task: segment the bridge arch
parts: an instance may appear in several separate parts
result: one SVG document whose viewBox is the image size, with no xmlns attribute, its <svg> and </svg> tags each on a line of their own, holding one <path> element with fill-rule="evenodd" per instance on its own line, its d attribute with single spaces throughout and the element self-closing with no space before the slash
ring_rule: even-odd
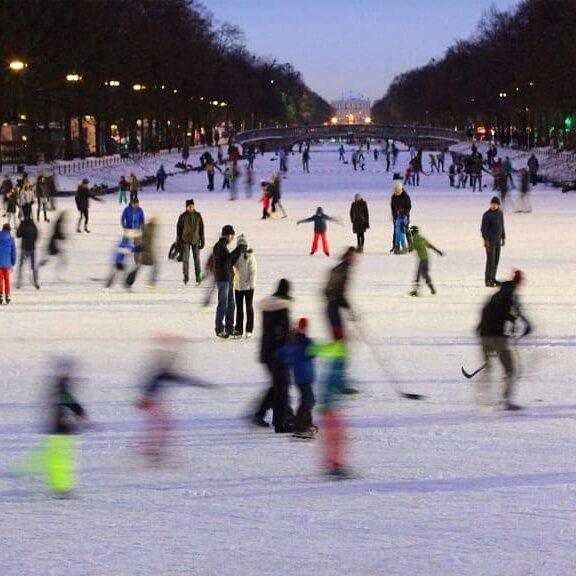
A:
<svg viewBox="0 0 576 576">
<path fill-rule="evenodd" d="M 390 139 L 420 148 L 433 149 L 446 148 L 451 145 L 466 140 L 464 132 L 443 128 L 424 126 L 401 126 L 368 124 L 364 125 L 340 125 L 325 125 L 301 126 L 278 128 L 266 128 L 244 131 L 236 134 L 235 141 L 243 146 L 266 144 L 277 146 L 292 146 L 301 142 L 322 140 L 343 139 L 361 141 L 369 138 L 383 140 Z"/>
</svg>

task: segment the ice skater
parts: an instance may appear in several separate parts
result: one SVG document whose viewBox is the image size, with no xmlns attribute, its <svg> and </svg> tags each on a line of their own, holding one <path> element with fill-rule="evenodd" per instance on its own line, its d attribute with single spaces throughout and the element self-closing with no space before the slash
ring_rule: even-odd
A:
<svg viewBox="0 0 576 576">
<path fill-rule="evenodd" d="M 513 354 L 509 346 L 510 337 L 514 335 L 517 330 L 516 323 L 519 319 L 524 325 L 523 331 L 520 337 L 528 335 L 532 330 L 531 324 L 523 313 L 515 291 L 524 281 L 523 271 L 515 270 L 512 280 L 503 282 L 498 290 L 483 307 L 477 330 L 481 346 L 485 369 L 484 380 L 479 384 L 478 393 L 478 400 L 481 405 L 491 405 L 491 378 L 493 359 L 497 357 L 504 371 L 504 385 L 500 401 L 498 406 L 505 410 L 514 411 L 522 408 L 513 401 L 517 374 L 516 367 Z"/>
<path fill-rule="evenodd" d="M 0 233 L 0 304 L 9 304 L 11 301 L 11 269 L 15 266 L 17 257 L 16 246 L 13 236 L 11 234 L 11 229 L 10 224 L 4 224 Z"/>
<path fill-rule="evenodd" d="M 137 403 L 137 408 L 143 412 L 145 420 L 145 428 L 141 442 L 143 454 L 153 463 L 158 463 L 167 457 L 169 452 L 171 432 L 175 429 L 175 422 L 165 401 L 165 397 L 168 387 L 177 385 L 207 388 L 213 388 L 213 385 L 201 379 L 181 374 L 174 367 L 186 340 L 178 335 L 159 335 L 154 338 L 155 349 L 152 354 L 153 366 L 142 387 L 140 397 Z"/>
<path fill-rule="evenodd" d="M 444 253 L 431 244 L 426 238 L 421 235 L 418 226 L 411 226 L 410 231 L 412 235 L 412 245 L 411 250 L 415 251 L 418 258 L 418 264 L 413 289 L 410 293 L 411 296 L 418 296 L 419 283 L 421 277 L 425 281 L 431 292 L 434 296 L 437 293 L 429 273 L 429 256 L 428 251 L 432 250 L 440 256 L 444 256 Z"/>
<path fill-rule="evenodd" d="M 319 239 L 322 239 L 322 247 L 325 255 L 330 256 L 328 241 L 326 236 L 327 230 L 327 221 L 334 221 L 340 223 L 340 219 L 325 214 L 322 207 L 318 207 L 314 215 L 308 218 L 299 220 L 297 221 L 297 225 L 309 222 L 314 222 L 314 234 L 310 254 L 311 255 L 315 254 L 318 248 Z"/>
</svg>

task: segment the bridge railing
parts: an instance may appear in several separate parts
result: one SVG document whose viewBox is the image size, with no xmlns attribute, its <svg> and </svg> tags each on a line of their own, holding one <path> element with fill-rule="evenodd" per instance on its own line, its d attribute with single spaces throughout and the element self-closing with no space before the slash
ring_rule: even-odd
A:
<svg viewBox="0 0 576 576">
<path fill-rule="evenodd" d="M 435 138 L 453 141 L 459 141 L 467 139 L 464 133 L 445 128 L 425 126 L 401 126 L 368 124 L 368 125 L 341 125 L 323 125 L 257 129 L 241 132 L 236 135 L 236 139 L 240 144 L 259 141 L 272 140 L 298 141 L 319 138 L 341 137 L 390 138 L 401 140 L 408 139 L 416 139 Z"/>
</svg>

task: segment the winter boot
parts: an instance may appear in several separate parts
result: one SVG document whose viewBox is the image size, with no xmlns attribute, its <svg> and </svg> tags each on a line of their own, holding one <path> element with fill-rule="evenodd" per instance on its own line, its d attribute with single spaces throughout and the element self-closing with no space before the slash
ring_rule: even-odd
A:
<svg viewBox="0 0 576 576">
<path fill-rule="evenodd" d="M 430 283 L 432 282 L 428 283 L 428 288 L 429 286 L 432 295 L 435 295 L 436 293 L 436 291 L 432 283 Z"/>
</svg>

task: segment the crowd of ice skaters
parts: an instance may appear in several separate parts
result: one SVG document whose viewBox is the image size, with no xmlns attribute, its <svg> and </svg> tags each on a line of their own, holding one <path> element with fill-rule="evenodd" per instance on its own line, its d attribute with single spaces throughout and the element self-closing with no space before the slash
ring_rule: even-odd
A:
<svg viewBox="0 0 576 576">
<path fill-rule="evenodd" d="M 331 327 L 332 340 L 320 344 L 307 335 L 308 319 L 291 317 L 291 283 L 281 278 L 274 293 L 260 300 L 261 325 L 260 358 L 270 375 L 270 386 L 258 401 L 250 420 L 253 425 L 304 440 L 312 440 L 319 431 L 312 417 L 316 405 L 321 416 L 323 463 L 327 474 L 338 479 L 354 477 L 345 462 L 346 431 L 341 409 L 342 396 L 357 392 L 346 383 L 349 332 L 346 323 L 356 320 L 347 293 L 350 274 L 358 255 L 364 251 L 365 233 L 370 227 L 368 204 L 356 193 L 348 214 L 357 245 L 344 251 L 325 284 L 325 315 Z M 508 341 L 518 319 L 523 326 L 522 336 L 532 329 L 517 300 L 516 289 L 525 280 L 522 272 L 517 270 L 511 280 L 500 282 L 496 278 L 501 247 L 505 242 L 504 216 L 500 206 L 513 179 L 491 149 L 486 163 L 474 146 L 466 159 L 455 158 L 448 171 L 451 185 L 483 188 L 475 167 L 478 163 L 492 172 L 495 195 L 480 222 L 486 253 L 485 286 L 499 288 L 484 306 L 477 330 L 485 360 L 484 369 L 489 372 L 496 357 L 504 368 L 504 384 L 499 407 L 508 411 L 521 408 L 513 402 L 515 367 Z M 230 249 L 236 235 L 233 225 L 225 225 L 204 267 L 200 260 L 200 252 L 205 246 L 204 223 L 193 199 L 188 199 L 176 222 L 176 238 L 168 256 L 181 262 L 184 285 L 190 281 L 190 258 L 192 254 L 195 283 L 212 282 L 205 303 L 217 292 L 214 330 L 217 339 L 251 337 L 254 329 L 254 293 L 257 275 L 256 258 L 243 235 L 239 235 L 234 249 Z M 39 289 L 36 259 L 37 228 L 32 213 L 36 203 L 36 220 L 48 222 L 53 204 L 43 175 L 38 177 L 34 186 L 25 175 L 15 184 L 6 175 L 1 186 L 6 221 L 0 234 L 0 293 L 4 304 L 10 303 L 10 270 L 17 265 L 17 251 L 12 229 L 21 240 L 16 287 L 21 285 L 24 265 L 30 261 L 34 286 Z M 19 469 L 23 473 L 42 467 L 50 489 L 56 496 L 69 496 L 75 485 L 74 433 L 87 414 L 72 392 L 78 366 L 69 358 L 57 361 L 51 399 L 50 429 L 40 458 L 33 456 Z M 172 420 L 163 395 L 171 384 L 211 387 L 210 383 L 175 372 L 173 367 L 183 338 L 165 336 L 157 340 L 156 367 L 143 387 L 138 405 L 147 424 L 142 452 L 154 462 L 161 462 L 169 449 Z M 120 178 L 117 201 L 123 206 L 121 218 L 122 235 L 105 286 L 111 287 L 119 275 L 125 287 L 131 288 L 142 266 L 150 267 L 149 285 L 154 286 L 157 280 L 155 237 L 156 218 L 146 218 L 138 200 L 139 182 L 133 173 L 129 179 Z M 406 174 L 394 173 L 390 206 L 393 224 L 391 253 L 397 254 L 416 253 L 417 265 L 411 296 L 418 296 L 421 278 L 432 293 L 436 293 L 429 271 L 429 252 L 444 253 L 429 242 L 410 221 L 411 199 L 404 186 L 419 184 L 422 152 L 413 150 Z M 326 223 L 331 220 L 341 223 L 340 217 L 329 216 L 319 206 L 313 215 L 296 223 L 314 223 L 310 255 L 315 254 L 321 241 L 323 254 L 330 255 Z M 286 216 L 280 200 L 281 173 L 262 183 L 262 219 L 279 212 Z M 76 232 L 88 232 L 90 199 L 101 201 L 90 188 L 89 179 L 83 179 L 76 192 L 77 219 Z M 52 256 L 66 262 L 61 244 L 66 236 L 65 211 L 57 215 L 40 267 Z M 530 184 L 536 182 L 537 169 L 531 156 L 527 168 L 520 171 L 520 190 L 526 204 Z M 314 363 L 317 356 L 327 358 L 327 373 L 317 384 Z M 395 167 L 397 152 L 394 145 L 381 151 L 387 158 L 387 170 Z M 299 391 L 299 404 L 295 412 L 290 405 L 289 388 L 292 380 Z M 444 171 L 444 153 L 431 157 L 431 170 Z M 166 174 L 162 165 L 156 175 L 157 189 L 164 189 Z M 362 162 L 363 148 L 354 151 L 353 169 Z M 204 156 L 204 169 L 214 161 Z M 339 159 L 346 162 L 343 148 L 339 149 Z M 309 170 L 309 149 L 308 153 L 304 171 Z M 209 173 L 209 187 L 215 184 Z"/>
</svg>

